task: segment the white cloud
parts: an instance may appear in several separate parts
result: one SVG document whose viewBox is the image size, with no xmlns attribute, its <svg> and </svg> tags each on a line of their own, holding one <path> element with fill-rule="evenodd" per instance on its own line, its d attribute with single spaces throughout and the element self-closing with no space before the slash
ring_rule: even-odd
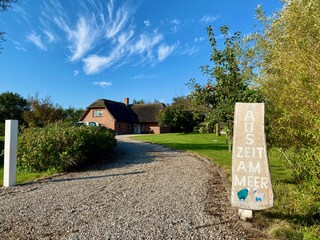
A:
<svg viewBox="0 0 320 240">
<path fill-rule="evenodd" d="M 204 41 L 206 39 L 203 37 L 197 37 L 193 40 L 197 43 L 199 43 Z"/>
<path fill-rule="evenodd" d="M 186 43 L 182 48 L 182 51 L 180 51 L 181 56 L 182 55 L 187 55 L 191 56 L 195 55 L 198 51 L 199 53 L 199 46 L 195 44 L 191 43 L 190 45 L 190 43 Z"/>
<path fill-rule="evenodd" d="M 49 43 L 55 42 L 56 40 L 55 34 L 52 32 L 48 30 L 43 30 L 44 33 L 47 37 Z"/>
<path fill-rule="evenodd" d="M 134 31 L 132 30 L 127 31 L 129 32 L 124 32 L 121 34 L 119 36 L 117 40 L 121 47 L 125 45 L 133 36 L 134 35 Z"/>
<path fill-rule="evenodd" d="M 129 45 L 129 50 L 131 53 L 132 54 L 141 54 L 141 55 L 145 54 L 147 55 L 146 57 L 151 60 L 152 58 L 152 52 L 153 48 L 163 40 L 163 35 L 158 33 L 155 33 L 153 36 L 145 34 L 141 34 L 136 42 L 130 46 Z"/>
<path fill-rule="evenodd" d="M 28 41 L 29 41 L 35 45 L 42 50 L 46 51 L 47 49 L 47 48 L 43 42 L 40 35 L 37 34 L 33 32 L 31 32 L 31 33 L 26 36 L 28 37 L 26 37 Z"/>
<path fill-rule="evenodd" d="M 142 73 L 143 74 L 139 74 L 133 77 L 132 79 L 137 80 L 147 79 L 154 78 L 158 77 L 158 75 L 154 74 L 147 75 Z"/>
<path fill-rule="evenodd" d="M 145 28 L 143 32 L 136 34 L 133 15 L 135 8 L 130 1 L 120 1 L 110 0 L 103 2 L 93 0 L 81 1 L 80 5 L 80 10 L 71 14 L 61 1 L 55 0 L 49 0 L 42 3 L 41 15 L 39 19 L 42 32 L 42 39 L 45 39 L 47 43 L 55 43 L 65 41 L 66 47 L 70 50 L 69 59 L 72 62 L 81 60 L 83 63 L 83 70 L 86 75 L 96 74 L 111 67 L 117 67 L 130 62 L 135 64 L 148 63 L 155 64 L 166 59 L 178 45 L 168 45 L 164 44 L 164 35 L 156 30 L 150 33 L 150 29 Z M 181 23 L 180 19 L 165 20 L 170 24 L 170 28 L 175 32 Z M 144 23 L 146 27 L 151 27 L 150 19 L 145 19 Z M 72 15 L 76 15 L 77 19 L 71 19 Z M 74 72 L 75 77 L 79 74 Z"/>
<path fill-rule="evenodd" d="M 77 70 L 76 70 L 72 73 L 74 73 L 74 77 L 77 77 L 80 72 Z"/>
<path fill-rule="evenodd" d="M 72 55 L 70 58 L 71 61 L 79 60 L 80 59 L 94 46 L 94 42 L 96 41 L 99 34 L 99 30 L 95 27 L 95 20 L 93 19 L 88 19 L 83 16 L 81 16 L 78 21 L 77 24 L 76 29 L 68 31 L 68 36 L 69 40 L 71 43 L 70 49 L 72 53 Z"/>
<path fill-rule="evenodd" d="M 163 44 L 159 46 L 158 51 L 158 59 L 160 62 L 164 60 L 176 49 L 177 45 L 177 44 L 169 46 L 170 45 L 168 45 Z"/>
<path fill-rule="evenodd" d="M 171 33 L 176 33 L 178 30 L 181 23 L 181 21 L 179 19 L 175 18 L 171 20 L 170 19 L 169 23 L 171 27 Z"/>
<path fill-rule="evenodd" d="M 17 17 L 17 21 L 20 21 L 20 19 L 24 20 L 29 26 L 33 26 L 32 25 L 30 21 L 31 16 L 27 13 L 27 12 L 22 6 L 22 4 L 21 4 L 16 4 L 13 9 L 14 13 L 15 11 L 19 17 L 18 19 Z M 26 8 L 28 8 L 28 4 L 29 3 L 25 2 L 23 4 L 25 7 Z"/>
<path fill-rule="evenodd" d="M 152 34 L 140 34 L 137 38 L 133 38 L 134 33 L 132 30 L 127 32 L 123 32 L 118 38 L 113 49 L 108 55 L 102 56 L 97 55 L 93 54 L 83 59 L 84 64 L 84 72 L 89 75 L 98 73 L 116 64 L 120 65 L 133 60 L 132 56 L 138 56 L 141 62 L 148 60 L 152 62 L 154 59 L 154 54 L 156 51 L 156 46 L 161 43 L 163 39 L 163 35 L 159 33 L 155 32 Z M 161 55 L 161 59 L 164 56 L 164 55 Z M 159 53 L 163 54 L 163 52 Z"/>
<path fill-rule="evenodd" d="M 99 86 L 104 88 L 112 85 L 112 83 L 110 82 L 100 81 L 102 82 L 94 82 L 93 85 Z"/>
<path fill-rule="evenodd" d="M 14 40 L 12 40 L 15 48 L 19 51 L 27 52 L 25 51 L 27 51 L 23 45 L 19 42 Z"/>
<path fill-rule="evenodd" d="M 145 20 L 144 23 L 146 27 L 150 27 L 151 25 L 149 18 L 148 20 Z"/>
<path fill-rule="evenodd" d="M 130 17 L 130 13 L 129 9 L 127 5 L 123 5 L 116 10 L 114 15 L 114 5 L 113 0 L 110 0 L 109 4 L 108 4 L 109 22 L 107 23 L 106 30 L 106 37 L 108 38 L 112 38 L 116 36 L 125 26 L 127 22 Z"/>
<path fill-rule="evenodd" d="M 206 24 L 211 23 L 217 20 L 218 19 L 220 18 L 216 16 L 212 16 L 207 15 L 203 16 L 200 20 L 200 22 Z"/>
<path fill-rule="evenodd" d="M 71 53 L 69 57 L 70 61 L 76 61 L 80 59 L 84 56 L 91 50 L 95 47 L 95 43 L 97 42 L 104 31 L 104 21 L 103 17 L 99 14 L 102 10 L 95 15 L 92 14 L 92 12 L 85 12 L 81 11 L 76 14 L 78 17 L 75 23 L 71 24 L 68 16 L 70 16 L 64 7 L 61 6 L 60 2 L 52 0 L 48 3 L 44 1 L 43 6 L 41 13 L 40 22 L 44 30 L 43 31 L 47 38 L 49 42 L 53 42 L 57 40 L 56 34 L 60 33 L 56 30 L 55 34 L 51 30 L 53 26 L 64 33 L 67 40 L 67 45 Z M 89 0 L 87 8 L 82 7 L 88 11 L 89 6 L 96 7 Z"/>
<path fill-rule="evenodd" d="M 111 66 L 117 59 L 117 57 L 107 56 L 107 57 L 95 55 L 90 55 L 90 56 L 84 59 L 83 58 L 84 66 L 84 71 L 87 75 L 96 74 L 105 69 Z"/>
</svg>

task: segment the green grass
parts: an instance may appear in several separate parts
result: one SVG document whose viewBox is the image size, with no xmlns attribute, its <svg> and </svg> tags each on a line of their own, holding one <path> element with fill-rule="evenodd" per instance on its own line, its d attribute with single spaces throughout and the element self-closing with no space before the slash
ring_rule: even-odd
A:
<svg viewBox="0 0 320 240">
<path fill-rule="evenodd" d="M 184 150 L 196 153 L 213 160 L 221 166 L 231 167 L 231 153 L 229 153 L 226 143 L 226 137 L 219 137 L 213 134 L 188 134 L 178 133 L 176 134 L 169 134 L 151 135 L 147 135 L 135 136 L 134 138 L 142 141 L 154 143 L 159 144 L 181 150 Z"/>
<path fill-rule="evenodd" d="M 305 201 L 306 205 L 314 203 L 315 196 L 308 195 L 308 191 L 301 193 L 301 189 L 293 180 L 290 173 L 285 166 L 285 162 L 277 149 L 270 149 L 268 152 L 269 160 L 269 164 L 274 194 L 274 207 L 263 211 L 256 212 L 254 222 L 257 226 L 262 228 L 272 236 L 278 239 L 304 239 L 300 236 L 312 236 L 305 239 L 320 239 L 313 237 L 320 233 L 319 229 L 306 214 L 301 207 L 301 201 Z M 141 141 L 164 145 L 173 148 L 193 152 L 209 159 L 224 169 L 230 182 L 231 180 L 231 171 L 232 155 L 228 150 L 225 136 L 218 137 L 214 134 L 193 134 L 171 133 L 172 134 L 150 135 L 146 135 L 134 136 L 133 138 Z M 303 198 L 296 197 L 303 194 Z"/>
<path fill-rule="evenodd" d="M 19 172 L 18 170 L 17 175 L 17 183 L 19 184 L 32 181 L 33 180 L 49 176 L 55 173 L 53 172 L 37 172 L 33 173 Z M 0 187 L 3 186 L 3 175 L 4 171 L 3 167 L 4 161 L 4 157 L 2 154 L 0 157 Z M 2 136 L 0 136 L 0 153 L 3 151 L 4 147 L 4 137 Z"/>
</svg>

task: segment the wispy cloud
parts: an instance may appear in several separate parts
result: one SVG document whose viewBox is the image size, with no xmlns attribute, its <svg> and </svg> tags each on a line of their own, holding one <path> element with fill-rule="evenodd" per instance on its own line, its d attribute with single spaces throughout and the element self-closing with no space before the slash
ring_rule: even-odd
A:
<svg viewBox="0 0 320 240">
<path fill-rule="evenodd" d="M 27 51 L 26 48 L 19 42 L 14 40 L 12 41 L 13 43 L 15 48 L 19 51 L 27 52 L 25 51 Z"/>
<path fill-rule="evenodd" d="M 74 77 L 77 77 L 80 72 L 78 70 L 74 70 L 73 75 L 74 73 Z"/>
<path fill-rule="evenodd" d="M 19 17 L 18 19 L 17 17 L 17 21 L 21 21 L 19 20 L 21 19 L 26 22 L 29 26 L 32 26 L 30 20 L 31 17 L 21 5 L 17 4 L 13 9 L 14 13 L 15 11 Z M 27 6 L 29 4 L 26 2 L 24 2 L 23 6 Z"/>
<path fill-rule="evenodd" d="M 195 37 L 193 41 L 187 42 L 184 44 L 179 46 L 179 55 L 184 55 L 193 56 L 197 54 L 204 45 L 203 43 L 206 39 L 206 38 L 202 36 L 203 37 Z"/>
<path fill-rule="evenodd" d="M 106 34 L 107 38 L 112 38 L 118 34 L 124 28 L 130 17 L 130 12 L 129 8 L 127 4 L 121 6 L 116 10 L 114 10 L 114 2 L 115 1 L 111 0 L 110 1 L 108 5 L 109 20 L 106 27 Z"/>
<path fill-rule="evenodd" d="M 47 48 L 43 42 L 40 35 L 37 34 L 33 32 L 32 32 L 28 34 L 26 38 L 28 38 L 26 39 L 35 45 L 42 50 L 46 51 L 47 49 Z"/>
<path fill-rule="evenodd" d="M 159 76 L 155 74 L 151 74 L 149 75 L 145 74 L 141 73 L 143 74 L 139 74 L 133 77 L 132 79 L 136 80 L 149 79 L 158 77 Z"/>
<path fill-rule="evenodd" d="M 176 18 L 175 18 L 171 20 L 170 19 L 169 23 L 171 27 L 171 33 L 176 33 L 178 30 L 180 26 L 181 22 L 182 21 Z"/>
<path fill-rule="evenodd" d="M 172 45 L 167 45 L 163 44 L 159 46 L 158 51 L 158 59 L 161 63 L 164 60 L 177 48 L 178 44 Z"/>
<path fill-rule="evenodd" d="M 70 51 L 71 55 L 69 57 L 69 61 L 75 61 L 79 60 L 91 50 L 95 47 L 95 42 L 98 41 L 100 36 L 104 30 L 104 16 L 101 16 L 102 9 L 97 12 L 96 16 L 91 12 L 86 12 L 91 5 L 95 7 L 94 3 L 89 1 L 87 7 L 83 8 L 87 10 L 84 12 L 79 11 L 77 20 L 72 24 L 68 16 L 69 15 L 57 0 L 52 0 L 48 3 L 44 2 L 40 20 L 41 24 L 44 29 L 43 31 L 47 38 L 49 42 L 53 42 L 57 38 L 50 29 L 54 26 L 64 33 L 66 38 L 68 42 L 68 47 Z M 54 24 L 50 28 L 50 24 Z"/>
<path fill-rule="evenodd" d="M 134 43 L 127 47 L 131 54 L 139 54 L 143 56 L 143 61 L 147 59 L 152 60 L 153 58 L 153 53 L 152 55 L 153 49 L 153 48 L 163 40 L 163 35 L 157 32 L 152 35 L 142 34 L 141 34 L 135 43 Z"/>
<path fill-rule="evenodd" d="M 200 50 L 198 45 L 191 43 L 186 43 L 182 48 L 182 50 L 180 50 L 180 54 L 183 55 L 193 56 Z"/>
<path fill-rule="evenodd" d="M 70 57 L 71 61 L 79 60 L 80 59 L 94 46 L 94 42 L 96 41 L 99 34 L 99 30 L 95 26 L 95 18 L 89 19 L 86 18 L 82 16 L 78 19 L 78 21 L 75 29 L 73 30 L 68 31 L 68 38 L 71 43 L 70 49 L 72 53 L 72 56 Z"/>
<path fill-rule="evenodd" d="M 146 27 L 150 27 L 151 25 L 149 18 L 148 20 L 145 20 L 144 23 Z"/>
<path fill-rule="evenodd" d="M 208 24 L 213 22 L 217 20 L 218 18 L 219 20 L 219 16 L 215 16 L 205 15 L 200 19 L 200 22 L 204 24 Z"/>
<path fill-rule="evenodd" d="M 116 64 L 122 64 L 130 60 L 128 59 L 133 56 L 137 56 L 141 59 L 137 62 L 141 63 L 147 61 L 147 60 L 151 62 L 155 59 L 154 55 L 156 51 L 155 49 L 157 45 L 159 45 L 163 39 L 163 35 L 155 31 L 153 34 L 142 34 L 132 39 L 134 32 L 132 31 L 121 33 L 117 40 L 114 47 L 109 54 L 105 56 L 101 56 L 94 54 L 87 57 L 83 59 L 84 64 L 84 72 L 87 74 L 96 74 Z"/>
<path fill-rule="evenodd" d="M 56 37 L 54 33 L 48 30 L 43 30 L 43 33 L 46 35 L 47 39 L 48 42 L 51 43 L 56 41 Z"/>
<path fill-rule="evenodd" d="M 97 74 L 106 69 L 113 67 L 117 67 L 130 62 L 134 64 L 155 64 L 165 60 L 173 52 L 177 45 L 167 45 L 163 34 L 158 30 L 151 30 L 151 23 L 149 19 L 143 20 L 146 27 L 140 32 L 136 31 L 136 26 L 134 22 L 134 14 L 136 10 L 131 1 L 120 1 L 110 0 L 101 2 L 93 0 L 82 1 L 78 4 L 77 13 L 70 12 L 74 3 L 67 3 L 56 0 L 49 0 L 42 3 L 40 12 L 39 23 L 39 29 L 38 33 L 32 32 L 28 35 L 28 41 L 32 42 L 40 48 L 46 51 L 48 44 L 65 44 L 66 49 L 69 49 L 68 60 L 72 62 L 82 61 L 83 65 L 83 70 L 85 74 Z M 179 19 L 175 18 L 167 21 L 170 25 L 171 32 L 176 32 L 181 24 Z M 70 17 L 75 15 L 77 16 L 74 20 Z"/>
<path fill-rule="evenodd" d="M 98 86 L 104 88 L 111 86 L 113 84 L 110 82 L 103 81 L 99 82 L 94 82 L 93 85 Z"/>
<path fill-rule="evenodd" d="M 106 56 L 91 55 L 90 56 L 84 59 L 83 58 L 84 66 L 84 72 L 88 75 L 92 74 L 96 74 L 109 67 L 113 64 L 114 64 L 117 59 L 117 57 L 110 56 L 104 57 Z"/>
<path fill-rule="evenodd" d="M 194 40 L 194 42 L 199 43 L 203 42 L 205 39 L 205 37 L 196 37 Z"/>
</svg>

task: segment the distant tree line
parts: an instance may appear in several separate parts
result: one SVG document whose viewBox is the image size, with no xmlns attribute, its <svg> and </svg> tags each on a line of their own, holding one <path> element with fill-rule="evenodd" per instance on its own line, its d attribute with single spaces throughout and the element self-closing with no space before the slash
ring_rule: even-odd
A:
<svg viewBox="0 0 320 240">
<path fill-rule="evenodd" d="M 29 127 L 43 127 L 51 123 L 54 123 L 58 121 L 69 122 L 75 122 L 79 120 L 84 111 L 83 109 L 78 109 L 71 107 L 65 109 L 58 105 L 53 103 L 50 97 L 40 98 L 37 93 L 35 96 L 31 96 L 26 99 L 20 95 L 16 93 L 8 92 L 4 92 L 0 94 L 0 134 L 3 135 L 4 133 L 4 124 L 6 119 L 14 119 L 18 120 L 20 126 Z"/>
</svg>

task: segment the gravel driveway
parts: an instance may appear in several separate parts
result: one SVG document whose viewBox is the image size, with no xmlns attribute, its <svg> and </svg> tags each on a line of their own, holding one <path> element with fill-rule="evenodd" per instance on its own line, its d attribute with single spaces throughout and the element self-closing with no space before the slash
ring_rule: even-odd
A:
<svg viewBox="0 0 320 240">
<path fill-rule="evenodd" d="M 263 235 L 252 229 L 245 228 L 230 205 L 224 185 L 214 165 L 185 152 L 171 150 L 163 147 L 136 141 L 123 136 L 118 136 L 118 145 L 108 162 L 102 162 L 86 171 L 67 174 L 11 188 L 0 188 L 0 239 L 262 239 Z"/>
</svg>

